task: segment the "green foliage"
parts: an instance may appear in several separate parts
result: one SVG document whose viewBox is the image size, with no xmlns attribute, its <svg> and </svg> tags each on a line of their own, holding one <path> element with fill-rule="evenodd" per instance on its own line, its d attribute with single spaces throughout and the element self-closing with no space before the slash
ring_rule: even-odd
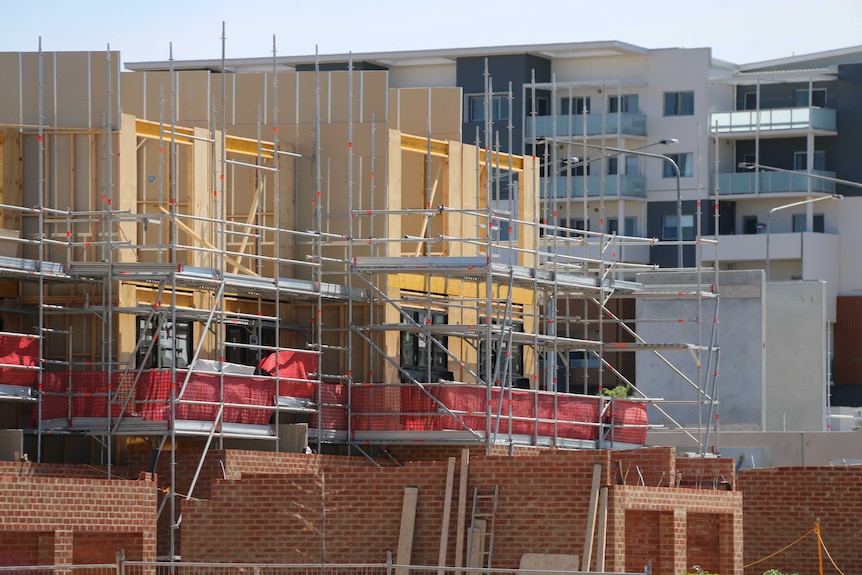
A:
<svg viewBox="0 0 862 575">
<path fill-rule="evenodd" d="M 634 392 L 630 386 L 626 384 L 622 384 L 612 388 L 602 388 L 602 395 L 606 397 L 617 398 L 626 398 L 634 396 Z"/>
<path fill-rule="evenodd" d="M 799 575 L 795 573 L 790 573 L 786 574 L 782 572 L 778 569 L 770 569 L 766 571 L 765 571 L 763 575 Z"/>
</svg>

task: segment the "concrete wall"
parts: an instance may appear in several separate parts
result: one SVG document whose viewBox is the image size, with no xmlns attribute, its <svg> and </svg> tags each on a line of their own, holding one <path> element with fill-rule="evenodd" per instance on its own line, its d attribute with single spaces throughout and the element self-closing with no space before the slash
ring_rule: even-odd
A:
<svg viewBox="0 0 862 575">
<path fill-rule="evenodd" d="M 764 413 L 764 431 L 824 431 L 826 423 L 826 286 L 824 282 L 804 282 L 771 282 L 766 285 L 766 332 L 765 345 L 766 367 Z"/>
<path fill-rule="evenodd" d="M 787 467 L 840 465 L 845 462 L 856 463 L 862 461 L 862 435 L 858 432 L 763 432 L 721 431 L 717 439 L 712 433 L 706 450 L 720 452 L 721 456 L 737 460 L 741 469 L 771 467 Z M 647 444 L 673 446 L 682 451 L 694 450 L 695 446 L 691 439 L 680 431 L 648 432 Z M 743 454 L 740 462 L 739 455 Z"/>
<path fill-rule="evenodd" d="M 721 426 L 725 428 L 746 429 L 761 429 L 763 424 L 765 312 L 763 301 L 763 274 L 759 271 L 721 272 L 719 282 L 718 344 L 721 348 L 719 374 Z M 703 345 L 710 344 L 716 301 L 710 298 L 704 298 L 699 311 L 697 298 L 640 298 L 637 303 L 637 331 L 647 342 L 656 343 L 698 342 L 698 324 L 693 320 L 699 316 L 703 318 L 700 337 Z M 637 387 L 649 396 L 677 400 L 697 401 L 698 393 L 654 354 L 645 352 L 637 354 Z M 645 285 L 668 284 L 695 284 L 695 273 L 648 273 L 637 276 Z M 698 368 L 688 351 L 669 351 L 661 354 L 693 381 L 698 380 Z M 697 426 L 699 420 L 697 407 L 693 405 L 667 404 L 661 406 L 684 426 Z M 650 422 L 657 424 L 670 423 L 653 408 L 650 413 Z M 704 274 L 705 290 L 713 280 L 711 274 Z M 704 357 L 703 374 L 714 371 L 716 366 L 706 366 Z M 705 406 L 700 416 L 702 420 L 709 416 Z"/>
</svg>

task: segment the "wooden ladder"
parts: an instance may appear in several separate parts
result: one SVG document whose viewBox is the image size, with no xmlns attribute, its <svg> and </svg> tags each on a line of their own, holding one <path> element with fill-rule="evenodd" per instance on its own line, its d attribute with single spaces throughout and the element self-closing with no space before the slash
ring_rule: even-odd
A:
<svg viewBox="0 0 862 575">
<path fill-rule="evenodd" d="M 467 558 L 467 567 L 478 568 L 490 568 L 494 542 L 494 525 L 499 499 L 499 484 L 492 487 L 480 489 L 477 485 L 474 489 L 470 528 L 468 535 Z"/>
</svg>

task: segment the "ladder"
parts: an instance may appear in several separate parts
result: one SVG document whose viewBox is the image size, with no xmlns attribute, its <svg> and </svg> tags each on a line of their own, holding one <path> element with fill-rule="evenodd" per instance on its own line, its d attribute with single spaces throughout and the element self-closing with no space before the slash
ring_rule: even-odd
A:
<svg viewBox="0 0 862 575">
<path fill-rule="evenodd" d="M 467 567 L 478 568 L 490 568 L 494 541 L 494 524 L 499 498 L 499 484 L 492 487 L 481 489 L 478 486 L 474 487 L 470 527 L 468 535 L 467 558 Z"/>
</svg>

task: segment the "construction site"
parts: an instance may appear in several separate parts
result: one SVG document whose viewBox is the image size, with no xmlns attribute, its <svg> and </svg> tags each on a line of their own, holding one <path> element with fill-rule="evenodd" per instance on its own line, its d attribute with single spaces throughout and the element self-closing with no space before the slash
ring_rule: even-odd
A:
<svg viewBox="0 0 862 575">
<path fill-rule="evenodd" d="M 715 267 L 687 269 L 689 281 L 641 281 L 655 266 L 625 261 L 624 250 L 662 243 L 650 238 L 577 230 L 563 224 L 575 216 L 557 212 L 558 196 L 542 194 L 565 165 L 555 146 L 533 145 L 532 156 L 502 152 L 498 142 L 513 125 L 493 123 L 493 79 L 486 71 L 485 126 L 472 145 L 462 143 L 462 93 L 456 88 L 390 88 L 386 71 L 366 69 L 348 57 L 343 64 L 293 70 L 279 63 L 274 44 L 271 66 L 239 74 L 228 68 L 154 71 L 123 72 L 118 51 L 0 53 L 0 410 L 2 426 L 0 565 L 112 564 L 119 553 L 142 566 L 203 562 L 337 565 L 384 564 L 458 570 L 521 569 L 679 575 L 697 568 L 724 575 L 755 575 L 758 567 L 743 570 L 743 502 L 732 461 L 709 453 L 718 438 L 719 275 Z M 641 299 L 696 302 L 695 340 L 649 341 L 639 335 L 634 304 Z M 682 427 L 661 405 L 687 401 L 702 413 L 702 426 L 685 428 L 693 449 L 685 458 L 668 447 L 646 447 L 647 429 Z M 652 354 L 692 390 L 687 397 L 650 398 L 638 390 L 635 355 Z M 716 242 L 699 234 L 671 245 L 692 247 Z M 603 137 L 584 137 L 583 148 L 606 146 Z M 578 216 L 608 218 L 602 197 L 597 213 Z M 651 320 L 683 324 L 676 316 Z"/>
</svg>

